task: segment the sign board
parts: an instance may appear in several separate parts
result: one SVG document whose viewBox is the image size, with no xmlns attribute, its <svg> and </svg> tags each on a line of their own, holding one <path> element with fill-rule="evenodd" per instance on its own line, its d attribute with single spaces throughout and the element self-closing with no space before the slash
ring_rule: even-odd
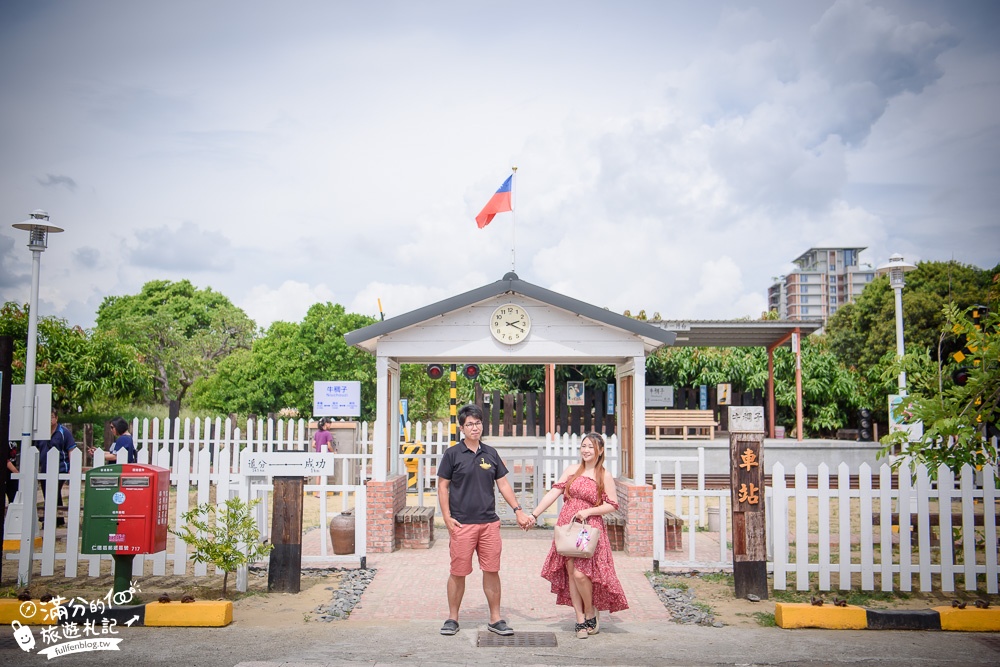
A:
<svg viewBox="0 0 1000 667">
<path fill-rule="evenodd" d="M 606 405 L 606 415 L 615 415 L 616 393 L 616 385 L 612 384 L 607 384 Z"/>
<path fill-rule="evenodd" d="M 765 433 L 763 407 L 759 406 L 739 407 L 732 406 L 728 407 L 729 413 L 728 429 L 730 433 L 734 432 L 761 433 Z"/>
<path fill-rule="evenodd" d="M 717 405 L 729 405 L 731 402 L 731 384 L 727 383 L 721 383 L 717 385 Z"/>
<path fill-rule="evenodd" d="M 52 433 L 50 415 L 52 407 L 52 393 L 50 384 L 35 384 L 34 423 L 32 427 L 32 440 L 49 440 Z M 25 385 L 21 384 L 11 385 L 10 417 L 8 433 L 8 440 L 21 440 L 23 435 L 22 426 L 24 411 L 24 395 Z"/>
<path fill-rule="evenodd" d="M 313 416 L 360 417 L 361 413 L 361 381 L 315 381 L 314 386 L 314 395 Z"/>
<path fill-rule="evenodd" d="M 699 390 L 699 408 L 702 410 L 708 410 L 708 398 L 707 385 L 700 385 Z"/>
<path fill-rule="evenodd" d="M 566 391 L 567 399 L 567 405 L 572 406 L 581 406 L 585 405 L 584 394 L 584 381 L 567 381 L 567 387 Z"/>
<path fill-rule="evenodd" d="M 321 476 L 334 474 L 335 454 L 325 452 L 321 453 L 304 451 L 273 451 L 271 452 L 243 452 L 241 469 L 246 475 L 271 477 L 278 476 Z"/>
<path fill-rule="evenodd" d="M 903 395 L 894 394 L 888 396 L 889 424 L 889 433 L 904 431 L 908 433 L 908 440 L 912 442 L 919 440 L 923 434 L 923 428 L 922 421 L 918 420 L 911 421 L 911 415 L 902 411 L 901 406 Z"/>
<path fill-rule="evenodd" d="M 664 408 L 672 408 L 674 405 L 674 386 L 646 386 L 645 391 L 645 407 Z"/>
</svg>

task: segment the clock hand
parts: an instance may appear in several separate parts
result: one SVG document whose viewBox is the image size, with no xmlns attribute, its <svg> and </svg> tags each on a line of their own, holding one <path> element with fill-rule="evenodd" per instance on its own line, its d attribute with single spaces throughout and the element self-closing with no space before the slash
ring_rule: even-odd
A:
<svg viewBox="0 0 1000 667">
<path fill-rule="evenodd" d="M 515 328 L 522 332 L 524 331 L 522 327 L 518 326 L 515 322 L 507 322 L 506 324 L 507 326 Z"/>
</svg>

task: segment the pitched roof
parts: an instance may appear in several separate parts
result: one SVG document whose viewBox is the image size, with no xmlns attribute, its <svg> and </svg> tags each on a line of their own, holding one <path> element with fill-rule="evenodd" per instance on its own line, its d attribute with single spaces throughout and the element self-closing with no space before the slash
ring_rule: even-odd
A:
<svg viewBox="0 0 1000 667">
<path fill-rule="evenodd" d="M 513 272 L 508 272 L 501 280 L 345 334 L 347 344 L 374 353 L 378 337 L 415 325 L 433 318 L 503 294 L 516 293 L 550 305 L 634 334 L 643 339 L 650 351 L 662 346 L 672 344 L 676 336 L 674 332 L 563 295 L 522 280 Z"/>
</svg>

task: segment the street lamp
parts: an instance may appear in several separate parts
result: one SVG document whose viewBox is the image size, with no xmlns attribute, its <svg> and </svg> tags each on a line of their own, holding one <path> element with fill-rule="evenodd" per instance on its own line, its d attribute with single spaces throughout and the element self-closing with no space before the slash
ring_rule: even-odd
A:
<svg viewBox="0 0 1000 667">
<path fill-rule="evenodd" d="M 915 265 L 905 262 L 903 256 L 897 253 L 890 256 L 889 260 L 876 268 L 876 275 L 889 275 L 890 285 L 895 293 L 895 311 L 897 355 L 900 359 L 904 356 L 903 316 L 901 295 L 905 282 L 904 274 L 917 268 Z M 906 380 L 905 371 L 901 371 L 898 379 L 899 393 L 904 396 L 906 392 Z"/>
<path fill-rule="evenodd" d="M 40 255 L 47 248 L 47 234 L 63 232 L 62 228 L 50 225 L 48 212 L 41 210 L 35 210 L 29 216 L 29 220 L 11 225 L 16 229 L 29 231 L 28 247 L 32 252 L 32 279 L 29 306 L 29 322 L 25 368 L 24 402 L 21 439 L 21 448 L 22 456 L 30 451 L 32 444 L 32 433 L 34 424 L 35 374 L 36 369 L 39 278 L 40 274 Z M 31 519 L 23 519 L 21 546 L 21 553 L 18 577 L 26 583 L 30 580 L 33 557 L 35 526 L 36 526 L 34 493 L 37 467 L 36 465 L 21 482 Z M 23 530 L 25 525 L 31 527 L 27 531 Z"/>
</svg>

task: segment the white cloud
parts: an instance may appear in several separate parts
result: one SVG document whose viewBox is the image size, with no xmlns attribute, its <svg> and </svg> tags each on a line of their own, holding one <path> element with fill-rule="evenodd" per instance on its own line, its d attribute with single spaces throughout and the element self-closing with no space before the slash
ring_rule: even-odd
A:
<svg viewBox="0 0 1000 667">
<path fill-rule="evenodd" d="M 17 12 L 0 3 L 0 146 L 0 218 L 13 222 L 40 206 L 67 228 L 44 255 L 43 282 L 51 309 L 87 326 L 104 296 L 137 292 L 148 279 L 186 279 L 222 292 L 260 323 L 300 319 L 312 303 L 336 300 L 352 311 L 377 316 L 377 298 L 392 316 L 499 279 L 511 266 L 511 241 L 516 219 L 516 270 L 522 279 L 615 311 L 647 309 L 671 317 L 721 318 L 759 315 L 772 277 L 787 271 L 789 260 L 815 245 L 869 246 L 873 261 L 893 253 L 987 265 L 996 263 L 1000 124 L 991 112 L 1000 102 L 1000 49 L 992 35 L 997 11 L 963 3 L 917 3 L 883 0 L 812 3 L 514 3 L 509 10 L 531 19 L 505 24 L 483 41 L 484 7 L 392 2 L 385 6 L 309 3 L 244 12 L 241 2 L 173 3 L 140 7 L 96 0 L 84 6 L 36 4 Z M 0 234 L 0 298 L 25 301 L 30 255 L 6 231 Z M 502 214 L 482 231 L 472 218 L 517 164 L 516 215 Z M 974 230 L 976 243 L 962 242 L 954 229 Z"/>
<path fill-rule="evenodd" d="M 257 285 L 251 288 L 245 297 L 234 304 L 244 310 L 250 318 L 254 320 L 259 327 L 266 328 L 276 321 L 299 322 L 304 318 L 309 308 L 316 303 L 336 302 L 335 293 L 324 283 L 313 285 L 289 280 L 283 282 L 278 288 L 272 289 L 265 285 Z"/>
</svg>

